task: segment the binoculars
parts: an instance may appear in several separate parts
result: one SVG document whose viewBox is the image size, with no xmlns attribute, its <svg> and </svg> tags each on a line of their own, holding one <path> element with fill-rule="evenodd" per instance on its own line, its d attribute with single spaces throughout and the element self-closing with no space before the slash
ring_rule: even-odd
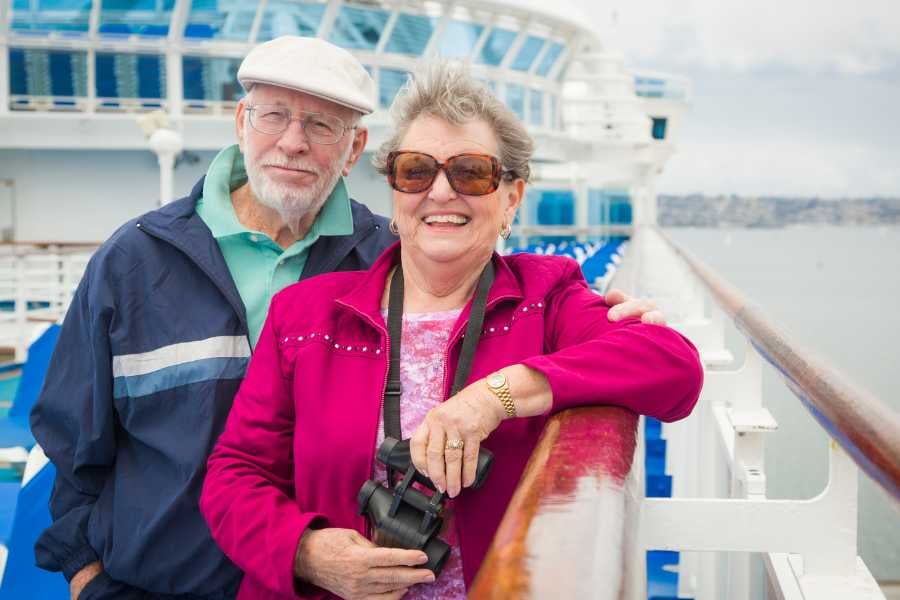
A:
<svg viewBox="0 0 900 600">
<path fill-rule="evenodd" d="M 417 471 L 411 461 L 408 440 L 398 440 L 389 437 L 379 446 L 376 459 L 387 467 L 387 480 L 390 485 L 394 483 L 396 474 L 403 474 L 402 480 L 390 489 L 372 480 L 365 481 L 358 494 L 358 514 L 365 514 L 379 534 L 379 543 L 383 546 L 423 550 L 429 559 L 421 568 L 429 569 L 438 577 L 451 553 L 449 545 L 437 537 L 443 523 L 442 514 L 446 494 L 438 491 L 432 481 Z M 481 446 L 478 456 L 474 488 L 480 487 L 486 478 L 494 459 L 490 451 Z M 431 491 L 431 495 L 412 487 L 415 481 Z"/>
</svg>

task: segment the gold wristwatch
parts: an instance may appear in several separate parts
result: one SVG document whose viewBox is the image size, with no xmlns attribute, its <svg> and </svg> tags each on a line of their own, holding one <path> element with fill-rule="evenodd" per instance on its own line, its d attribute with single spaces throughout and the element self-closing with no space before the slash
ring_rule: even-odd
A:
<svg viewBox="0 0 900 600">
<path fill-rule="evenodd" d="M 498 397 L 506 413 L 507 417 L 516 417 L 516 409 L 512 399 L 507 377 L 502 373 L 498 371 L 487 376 L 486 381 L 488 388 Z"/>
</svg>

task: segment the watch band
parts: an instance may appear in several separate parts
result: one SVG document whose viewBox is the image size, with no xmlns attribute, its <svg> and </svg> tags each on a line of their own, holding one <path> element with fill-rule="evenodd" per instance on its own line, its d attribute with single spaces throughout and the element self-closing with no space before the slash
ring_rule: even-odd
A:
<svg viewBox="0 0 900 600">
<path fill-rule="evenodd" d="M 506 413 L 507 417 L 512 418 L 517 416 L 516 408 L 511 395 L 506 376 L 501 373 L 497 372 L 488 376 L 486 380 L 488 388 L 498 397 Z"/>
</svg>

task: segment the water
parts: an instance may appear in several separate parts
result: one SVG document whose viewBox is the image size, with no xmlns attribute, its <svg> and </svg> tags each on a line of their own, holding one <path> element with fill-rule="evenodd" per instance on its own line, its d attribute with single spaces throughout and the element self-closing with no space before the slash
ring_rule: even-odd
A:
<svg viewBox="0 0 900 600">
<path fill-rule="evenodd" d="M 700 258 L 746 294 L 779 326 L 801 345 L 809 349 L 897 411 L 900 419 L 900 371 L 898 365 L 900 338 L 900 312 L 896 309 L 900 292 L 900 227 L 812 227 L 774 230 L 766 229 L 668 229 L 673 239 Z M 779 430 L 767 437 L 766 462 L 769 498 L 810 498 L 821 492 L 827 481 L 827 441 L 824 432 L 771 368 L 766 368 L 763 385 L 764 402 L 778 422 Z M 878 581 L 900 580 L 900 506 L 861 473 L 859 497 L 859 544 L 861 556 Z M 728 341 L 733 349 L 741 338 L 735 333 Z"/>
</svg>

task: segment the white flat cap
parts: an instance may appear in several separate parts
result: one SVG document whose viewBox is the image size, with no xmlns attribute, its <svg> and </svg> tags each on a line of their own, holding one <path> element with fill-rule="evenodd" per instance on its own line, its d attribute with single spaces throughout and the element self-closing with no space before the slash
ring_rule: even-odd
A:
<svg viewBox="0 0 900 600">
<path fill-rule="evenodd" d="M 362 65 L 349 51 L 318 38 L 291 36 L 282 36 L 259 45 L 252 49 L 243 60 L 236 76 L 246 92 L 255 84 L 267 84 L 296 90 L 345 106 L 365 114 L 371 113 L 375 108 L 375 83 Z"/>
</svg>

